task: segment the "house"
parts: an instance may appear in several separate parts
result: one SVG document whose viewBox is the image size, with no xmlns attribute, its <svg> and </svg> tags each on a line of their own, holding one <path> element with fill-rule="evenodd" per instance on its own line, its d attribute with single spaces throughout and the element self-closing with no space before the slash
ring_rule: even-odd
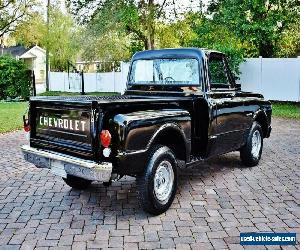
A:
<svg viewBox="0 0 300 250">
<path fill-rule="evenodd" d="M 40 47 L 38 46 L 34 46 L 27 48 L 23 46 L 10 46 L 12 47 L 8 47 L 0 48 L 0 55 L 7 54 L 11 55 L 12 56 L 18 60 L 23 60 L 29 69 L 34 71 L 36 82 L 37 83 L 45 83 L 45 79 L 46 75 L 45 73 L 46 67 L 46 51 Z"/>
</svg>

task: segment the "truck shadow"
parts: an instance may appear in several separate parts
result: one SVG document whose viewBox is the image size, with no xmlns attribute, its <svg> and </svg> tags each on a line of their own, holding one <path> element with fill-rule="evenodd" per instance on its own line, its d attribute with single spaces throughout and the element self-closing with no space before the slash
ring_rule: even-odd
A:
<svg viewBox="0 0 300 250">
<path fill-rule="evenodd" d="M 123 177 L 122 179 L 114 183 L 109 187 L 104 187 L 102 183 L 94 183 L 87 190 L 83 191 L 70 190 L 68 194 L 79 197 L 72 202 L 75 202 L 74 206 L 80 207 L 80 214 L 91 215 L 90 219 L 98 221 L 99 223 L 108 226 L 113 225 L 116 218 L 131 218 L 135 220 L 138 216 L 142 219 L 146 217 L 153 217 L 144 213 L 139 205 L 136 192 L 135 178 L 131 177 Z M 213 189 L 222 183 L 226 182 L 223 175 L 228 175 L 232 170 L 241 166 L 238 154 L 236 153 L 231 153 L 210 160 L 204 163 L 199 164 L 192 167 L 179 170 L 179 177 L 178 192 L 171 208 L 177 209 L 179 202 L 183 199 L 187 202 L 191 202 L 193 199 L 192 195 L 205 196 L 209 192 L 214 193 Z"/>
</svg>

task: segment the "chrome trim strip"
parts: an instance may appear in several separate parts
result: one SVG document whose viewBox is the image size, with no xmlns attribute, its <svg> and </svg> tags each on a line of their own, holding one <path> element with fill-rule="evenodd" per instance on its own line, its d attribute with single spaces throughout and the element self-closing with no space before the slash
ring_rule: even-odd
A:
<svg viewBox="0 0 300 250">
<path fill-rule="evenodd" d="M 234 130 L 222 133 L 214 134 L 215 135 L 211 135 L 207 138 L 211 139 L 215 139 L 219 136 L 227 135 L 228 134 L 238 132 L 242 132 L 247 130 L 248 129 L 244 130 L 243 130 L 239 129 L 241 130 Z"/>
<path fill-rule="evenodd" d="M 57 133 L 62 133 L 76 136 L 87 137 L 87 135 L 77 134 L 79 133 L 74 133 L 66 131 L 62 131 L 53 129 L 45 129 L 39 128 L 36 130 L 42 130 L 47 132 L 50 131 Z"/>
</svg>

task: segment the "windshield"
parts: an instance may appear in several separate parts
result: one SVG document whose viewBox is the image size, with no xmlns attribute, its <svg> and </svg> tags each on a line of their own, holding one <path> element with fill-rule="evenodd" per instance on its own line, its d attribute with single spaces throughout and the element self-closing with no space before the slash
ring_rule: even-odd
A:
<svg viewBox="0 0 300 250">
<path fill-rule="evenodd" d="M 150 85 L 199 85 L 199 70 L 198 61 L 195 59 L 154 59 L 152 60 L 137 60 L 133 62 L 131 71 L 129 79 L 129 84 Z"/>
</svg>

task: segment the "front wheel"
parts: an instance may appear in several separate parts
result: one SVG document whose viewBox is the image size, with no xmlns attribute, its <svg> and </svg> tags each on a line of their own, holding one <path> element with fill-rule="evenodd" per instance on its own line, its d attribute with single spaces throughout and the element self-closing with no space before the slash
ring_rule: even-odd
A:
<svg viewBox="0 0 300 250">
<path fill-rule="evenodd" d="M 246 140 L 246 144 L 241 148 L 240 152 L 240 156 L 243 164 L 250 167 L 256 166 L 258 164 L 261 157 L 263 145 L 263 135 L 261 127 L 257 122 L 254 122 L 251 128 L 247 138 Z"/>
<path fill-rule="evenodd" d="M 173 201 L 176 193 L 177 187 L 177 162 L 174 154 L 169 148 L 165 146 L 158 145 L 152 148 L 150 155 L 150 158 L 144 171 L 141 175 L 137 177 L 137 181 L 138 197 L 142 207 L 147 212 L 151 214 L 156 215 L 160 214 L 164 212 L 169 208 Z"/>
<path fill-rule="evenodd" d="M 67 178 L 63 178 L 63 179 L 67 185 L 75 189 L 82 190 L 83 190 L 89 187 L 92 181 L 88 180 L 78 177 L 70 175 L 67 175 Z"/>
</svg>

